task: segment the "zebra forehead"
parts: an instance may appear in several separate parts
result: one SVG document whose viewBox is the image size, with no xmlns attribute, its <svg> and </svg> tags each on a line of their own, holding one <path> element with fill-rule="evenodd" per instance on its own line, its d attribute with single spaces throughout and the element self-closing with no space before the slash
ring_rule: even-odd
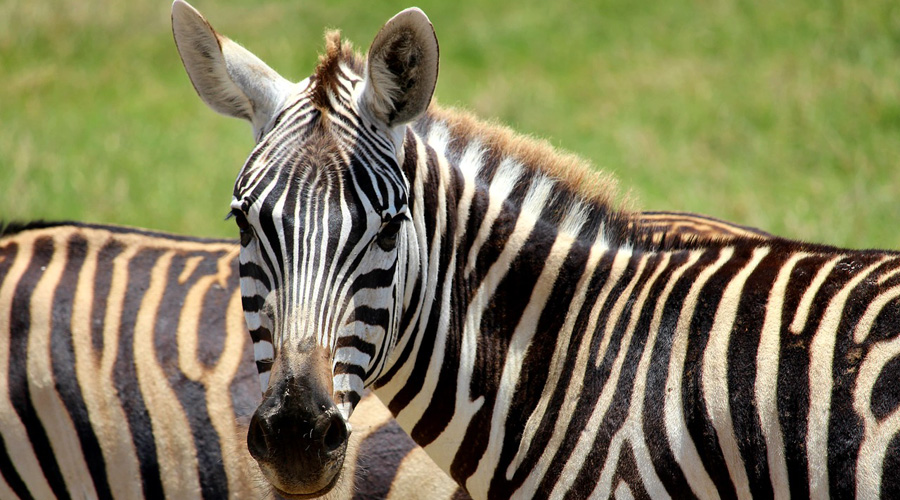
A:
<svg viewBox="0 0 900 500">
<path fill-rule="evenodd" d="M 314 188 L 319 189 L 329 186 L 336 186 L 340 181 L 342 171 L 348 167 L 341 147 L 327 120 L 318 119 L 305 128 L 306 133 L 297 133 L 296 129 L 282 133 L 276 132 L 267 137 L 265 141 L 252 155 L 238 176 L 234 193 L 235 198 L 247 200 L 251 203 L 262 198 L 270 183 L 266 181 L 274 175 L 284 186 L 291 185 L 306 189 Z"/>
<path fill-rule="evenodd" d="M 301 168 L 300 173 L 311 167 L 319 171 L 329 173 L 337 173 L 345 163 L 341 148 L 334 134 L 330 132 L 331 127 L 328 120 L 320 120 L 315 124 L 298 151 L 299 156 L 298 163 Z"/>
</svg>

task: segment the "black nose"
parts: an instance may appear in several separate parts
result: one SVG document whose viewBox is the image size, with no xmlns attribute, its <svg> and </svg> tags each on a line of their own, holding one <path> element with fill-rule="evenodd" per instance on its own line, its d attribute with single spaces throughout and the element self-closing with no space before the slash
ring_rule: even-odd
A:
<svg viewBox="0 0 900 500">
<path fill-rule="evenodd" d="M 249 453 L 259 462 L 271 462 L 285 459 L 290 460 L 323 462 L 330 459 L 333 454 L 342 453 L 349 436 L 346 423 L 334 403 L 308 405 L 288 403 L 278 397 L 270 397 L 261 404 L 251 419 L 247 438 Z"/>
</svg>

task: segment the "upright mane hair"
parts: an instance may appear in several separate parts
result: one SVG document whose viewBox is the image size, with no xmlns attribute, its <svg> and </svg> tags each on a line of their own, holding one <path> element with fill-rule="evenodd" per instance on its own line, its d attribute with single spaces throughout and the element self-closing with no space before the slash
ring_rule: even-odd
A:
<svg viewBox="0 0 900 500">
<path fill-rule="evenodd" d="M 341 32 L 337 30 L 328 30 L 325 35 L 325 53 L 320 55 L 318 64 L 312 77 L 313 85 L 312 100 L 319 109 L 325 111 L 331 108 L 330 95 L 336 92 L 340 79 L 340 67 L 342 63 L 347 65 L 357 74 L 363 74 L 365 66 L 363 58 L 354 51 L 351 43 L 341 39 Z"/>
</svg>

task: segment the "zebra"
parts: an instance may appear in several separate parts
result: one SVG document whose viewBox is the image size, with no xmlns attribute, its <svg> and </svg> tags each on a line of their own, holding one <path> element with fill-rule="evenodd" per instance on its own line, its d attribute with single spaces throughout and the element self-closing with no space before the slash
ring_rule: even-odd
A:
<svg viewBox="0 0 900 500">
<path fill-rule="evenodd" d="M 244 323 L 237 271 L 238 242 L 191 238 L 131 228 L 77 223 L 33 223 L 7 226 L 0 234 L 0 479 L 0 498 L 265 498 L 273 496 L 244 445 L 247 423 L 260 398 L 258 378 Z M 372 394 L 365 394 L 352 421 L 357 431 L 346 471 L 332 498 L 460 499 L 469 497 L 396 425 L 387 409 Z"/>
<path fill-rule="evenodd" d="M 95 498 L 125 493 L 129 497 L 263 497 L 268 491 L 240 442 L 243 429 L 259 399 L 255 381 L 257 372 L 250 353 L 239 300 L 237 269 L 238 241 L 191 238 L 124 227 L 85 224 L 35 222 L 7 225 L 0 233 L 0 321 L 0 339 L 6 343 L 7 368 L 0 376 L 8 390 L 1 434 L 6 459 L 0 460 L 0 498 L 67 497 L 80 490 Z M 355 459 L 337 490 L 353 498 L 468 498 L 394 422 L 388 410 L 369 393 L 352 416 L 358 442 Z M 157 325 L 152 346 L 158 352 L 149 369 L 127 371 L 128 361 L 118 361 L 118 379 L 98 383 L 90 374 L 90 356 L 73 352 L 99 330 L 123 360 L 140 344 L 131 325 Z M 699 238 L 724 238 L 748 231 L 765 236 L 762 231 L 720 221 L 711 226 L 708 217 L 691 213 L 654 212 L 641 215 L 658 225 L 654 238 L 664 238 L 667 232 L 687 233 Z M 53 376 L 76 384 L 60 388 L 56 404 L 31 398 L 41 370 L 28 371 L 36 365 L 51 369 Z M 54 331 L 47 359 L 28 358 L 30 342 L 47 333 L 39 318 L 51 318 Z M 151 284 L 156 278 L 158 287 L 177 293 L 154 308 Z M 157 432 L 151 421 L 166 412 L 180 414 L 164 420 L 177 423 Z M 125 457 L 140 471 L 140 482 L 115 473 L 128 464 Z M 75 309 L 75 297 L 90 302 L 81 309 L 96 311 L 93 324 Z M 114 411 L 130 423 L 109 436 Z M 27 304 L 28 316 L 13 313 L 12 305 Z M 165 464 L 172 456 L 192 467 L 175 467 Z M 168 335 L 180 349 L 164 349 Z M 139 417 L 141 405 L 148 406 L 149 420 Z M 47 282 L 47 268 L 62 270 Z M 32 450 L 20 441 L 23 426 Z M 13 345 L 27 354 L 13 357 Z M 118 328 L 104 323 L 118 317 Z M 9 457 L 17 449 L 15 462 Z"/>
<path fill-rule="evenodd" d="M 332 31 L 313 75 L 292 84 L 239 45 L 220 35 L 186 2 L 173 3 L 173 32 L 182 60 L 197 93 L 213 110 L 250 121 L 258 143 L 237 175 L 230 209 L 241 234 L 240 270 L 243 305 L 260 367 L 268 371 L 267 389 L 248 429 L 248 450 L 277 492 L 294 498 L 328 491 L 343 464 L 350 428 L 345 422 L 370 386 L 409 435 L 474 498 L 787 497 L 893 497 L 900 494 L 900 397 L 896 390 L 900 369 L 900 253 L 844 249 L 777 238 L 740 237 L 714 241 L 674 238 L 654 241 L 615 200 L 615 186 L 580 159 L 462 112 L 441 108 L 431 101 L 438 74 L 438 44 L 432 25 L 423 11 L 408 8 L 389 20 L 376 35 L 364 58 Z"/>
</svg>

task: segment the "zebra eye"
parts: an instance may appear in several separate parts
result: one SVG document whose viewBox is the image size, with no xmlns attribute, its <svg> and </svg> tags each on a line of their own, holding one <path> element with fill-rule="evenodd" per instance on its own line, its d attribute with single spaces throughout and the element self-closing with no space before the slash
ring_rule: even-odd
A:
<svg viewBox="0 0 900 500">
<path fill-rule="evenodd" d="M 393 217 L 390 221 L 387 222 L 376 237 L 376 242 L 381 249 L 386 252 L 393 250 L 396 245 L 397 235 L 403 223 L 407 218 L 406 216 L 401 214 Z"/>
<path fill-rule="evenodd" d="M 234 209 L 231 214 L 233 215 L 240 232 L 240 242 L 241 246 L 247 246 L 251 242 L 253 235 L 253 230 L 246 217 L 241 211 Z"/>
</svg>

